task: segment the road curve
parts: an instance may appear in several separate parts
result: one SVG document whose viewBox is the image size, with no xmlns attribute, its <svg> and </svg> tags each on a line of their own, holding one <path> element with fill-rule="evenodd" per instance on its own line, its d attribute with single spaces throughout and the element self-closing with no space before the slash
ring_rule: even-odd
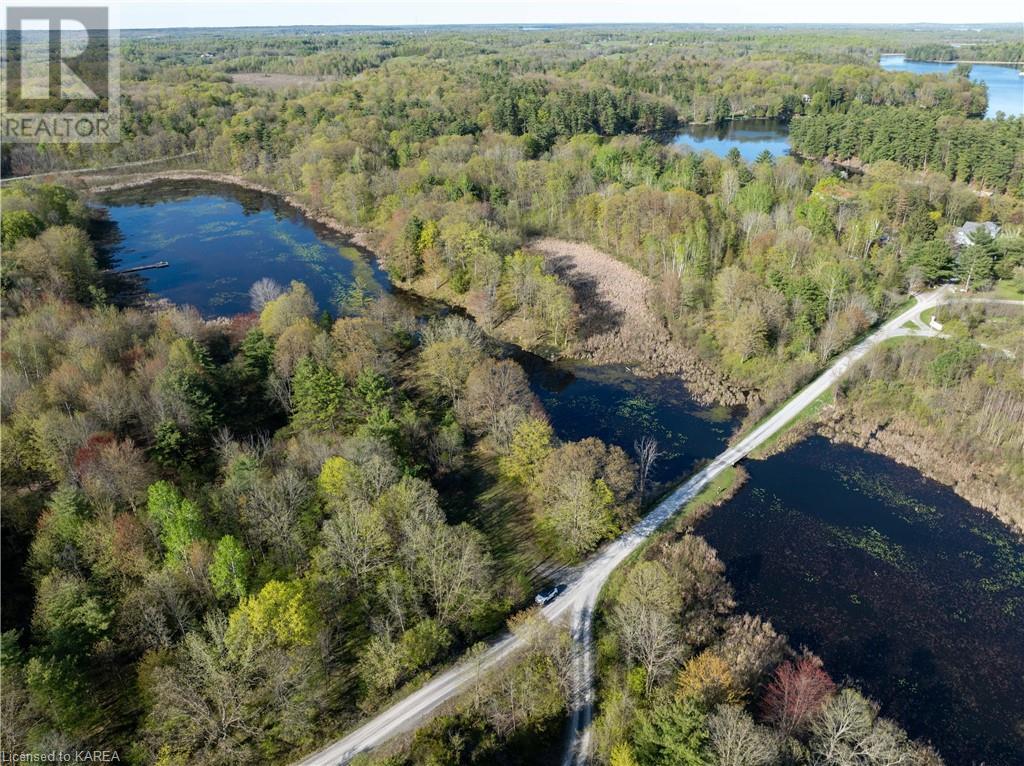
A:
<svg viewBox="0 0 1024 766">
<path fill-rule="evenodd" d="M 837 358 L 830 367 L 734 445 L 724 451 L 701 470 L 664 499 L 633 527 L 600 551 L 578 570 L 565 593 L 541 611 L 552 623 L 569 614 L 572 621 L 572 633 L 578 647 L 574 660 L 577 677 L 577 697 L 572 707 L 572 727 L 577 732 L 565 762 L 566 766 L 586 759 L 593 706 L 591 677 L 593 673 L 591 643 L 592 615 L 600 590 L 612 572 L 651 535 L 721 472 L 737 462 L 781 430 L 808 405 L 825 392 L 878 343 L 907 333 L 902 326 L 925 310 L 944 301 L 947 289 L 941 289 L 917 296 L 917 302 Z M 506 659 L 519 648 L 519 638 L 504 633 L 480 656 L 449 669 L 344 737 L 298 762 L 295 766 L 335 766 L 346 763 L 357 754 L 373 749 L 392 737 L 412 729 L 430 714 L 456 695 L 483 672 Z"/>
</svg>

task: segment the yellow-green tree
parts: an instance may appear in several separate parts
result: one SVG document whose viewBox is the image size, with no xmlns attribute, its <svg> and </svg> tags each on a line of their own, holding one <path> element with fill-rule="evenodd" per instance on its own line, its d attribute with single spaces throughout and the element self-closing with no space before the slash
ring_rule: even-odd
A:
<svg viewBox="0 0 1024 766">
<path fill-rule="evenodd" d="M 508 454 L 499 460 L 499 470 L 504 477 L 526 484 L 537 474 L 540 466 L 552 449 L 553 430 L 548 422 L 539 418 L 530 417 L 523 420 L 514 430 Z"/>
<path fill-rule="evenodd" d="M 244 599 L 230 616 L 228 632 L 230 641 L 244 640 L 246 632 L 250 631 L 258 638 L 270 637 L 273 642 L 281 646 L 306 645 L 314 643 L 319 627 L 319 616 L 311 598 L 308 587 L 302 580 L 283 581 L 271 580 L 258 593 Z"/>
</svg>

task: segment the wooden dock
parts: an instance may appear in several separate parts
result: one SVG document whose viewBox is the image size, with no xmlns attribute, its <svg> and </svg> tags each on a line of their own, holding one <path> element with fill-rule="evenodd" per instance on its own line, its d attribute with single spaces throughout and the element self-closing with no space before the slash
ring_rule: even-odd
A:
<svg viewBox="0 0 1024 766">
<path fill-rule="evenodd" d="M 147 264 L 128 268 L 119 270 L 114 270 L 113 273 L 118 274 L 125 274 L 139 272 L 148 270 L 165 268 L 169 266 L 169 262 L 165 261 L 161 261 L 150 264 Z"/>
</svg>

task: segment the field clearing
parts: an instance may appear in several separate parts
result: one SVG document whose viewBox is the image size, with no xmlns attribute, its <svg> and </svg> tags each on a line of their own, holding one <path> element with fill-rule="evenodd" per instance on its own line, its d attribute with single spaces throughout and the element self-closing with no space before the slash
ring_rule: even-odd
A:
<svg viewBox="0 0 1024 766">
<path fill-rule="evenodd" d="M 266 89 L 274 91 L 280 91 L 294 88 L 303 89 L 312 89 L 336 81 L 336 78 L 320 75 L 298 75 L 278 73 L 247 72 L 230 74 L 231 80 L 234 84 Z"/>
<path fill-rule="evenodd" d="M 572 286 L 581 312 L 578 334 L 579 355 L 601 362 L 639 363 L 647 368 L 654 360 L 646 358 L 654 348 L 670 343 L 669 333 L 649 307 L 647 297 L 653 286 L 648 278 L 609 255 L 586 244 L 551 238 L 542 238 L 530 243 L 530 250 L 541 254 L 555 272 Z"/>
</svg>

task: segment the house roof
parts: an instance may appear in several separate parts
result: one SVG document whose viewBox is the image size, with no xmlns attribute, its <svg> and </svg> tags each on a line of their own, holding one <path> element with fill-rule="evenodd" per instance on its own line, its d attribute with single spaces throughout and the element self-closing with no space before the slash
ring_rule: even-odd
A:
<svg viewBox="0 0 1024 766">
<path fill-rule="evenodd" d="M 999 232 L 1001 228 L 999 225 L 993 222 L 979 222 L 969 221 L 955 231 L 955 239 L 958 244 L 965 245 L 971 244 L 970 235 L 979 230 L 984 230 L 988 232 L 990 236 L 995 237 Z"/>
</svg>

